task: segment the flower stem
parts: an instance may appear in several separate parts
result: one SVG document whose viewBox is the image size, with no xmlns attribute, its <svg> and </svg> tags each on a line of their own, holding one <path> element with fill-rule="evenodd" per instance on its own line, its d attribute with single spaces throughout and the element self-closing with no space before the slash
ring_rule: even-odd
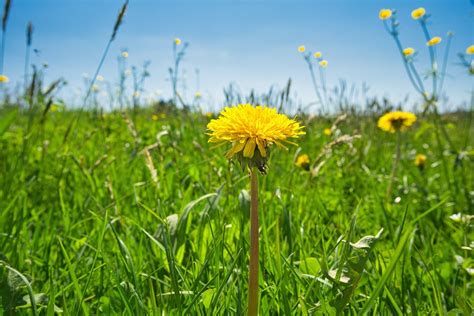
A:
<svg viewBox="0 0 474 316">
<path fill-rule="evenodd" d="M 259 256 L 258 233 L 259 228 L 258 219 L 258 185 L 256 168 L 252 167 L 250 171 L 251 179 L 251 203 L 250 218 L 251 222 L 250 231 L 250 251 L 249 274 L 248 304 L 248 316 L 254 316 L 258 315 L 258 270 L 259 272 L 258 264 Z"/>
<path fill-rule="evenodd" d="M 387 200 L 390 200 L 392 192 L 393 183 L 396 173 L 400 159 L 401 153 L 401 132 L 397 130 L 397 132 L 396 154 L 393 161 L 391 173 L 389 183 L 387 189 L 386 196 Z"/>
</svg>

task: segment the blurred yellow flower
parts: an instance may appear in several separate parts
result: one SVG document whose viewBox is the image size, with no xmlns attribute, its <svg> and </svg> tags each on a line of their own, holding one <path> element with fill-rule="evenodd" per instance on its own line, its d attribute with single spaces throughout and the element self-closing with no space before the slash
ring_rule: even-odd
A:
<svg viewBox="0 0 474 316">
<path fill-rule="evenodd" d="M 100 90 L 98 85 L 94 84 L 95 85 L 92 85 L 91 91 L 94 92 L 98 92 Z"/>
<path fill-rule="evenodd" d="M 379 19 L 384 20 L 385 20 L 391 17 L 392 15 L 392 10 L 388 9 L 381 9 L 379 12 Z"/>
<path fill-rule="evenodd" d="M 415 53 L 415 49 L 414 49 L 410 47 L 403 49 L 403 54 L 406 56 L 410 56 L 414 54 Z"/>
<path fill-rule="evenodd" d="M 254 157 L 257 147 L 261 158 L 267 157 L 267 150 L 268 146 L 274 143 L 283 147 L 282 142 L 293 144 L 285 139 L 290 138 L 296 138 L 304 134 L 303 127 L 296 121 L 288 118 L 286 115 L 277 113 L 276 109 L 263 106 L 253 106 L 249 104 L 241 104 L 231 107 L 227 107 L 222 111 L 217 119 L 212 119 L 207 126 L 210 137 L 209 142 L 221 143 L 228 142 L 232 143 L 232 148 L 227 152 L 226 157 L 231 158 L 236 154 L 243 152 L 243 157 L 250 158 Z"/>
<path fill-rule="evenodd" d="M 177 46 L 181 44 L 182 42 L 180 38 L 175 38 L 174 40 L 174 44 Z"/>
<path fill-rule="evenodd" d="M 331 128 L 325 128 L 323 132 L 325 134 L 323 135 L 329 136 L 333 133 L 332 132 Z"/>
<path fill-rule="evenodd" d="M 474 45 L 469 46 L 466 50 L 466 54 L 470 55 L 474 54 Z"/>
<path fill-rule="evenodd" d="M 411 12 L 411 17 L 416 20 L 417 20 L 424 16 L 426 12 L 426 10 L 422 7 L 416 9 Z"/>
<path fill-rule="evenodd" d="M 159 118 L 159 116 L 155 114 L 152 114 L 151 118 L 153 121 L 157 121 Z"/>
<path fill-rule="evenodd" d="M 378 127 L 383 130 L 389 132 L 393 133 L 396 131 L 403 131 L 405 130 L 416 122 L 416 118 L 415 114 L 408 112 L 396 111 L 387 113 L 378 119 Z"/>
<path fill-rule="evenodd" d="M 97 81 L 104 81 L 104 77 L 102 75 L 98 75 L 96 78 Z"/>
<path fill-rule="evenodd" d="M 296 160 L 295 165 L 302 168 L 306 170 L 309 170 L 310 162 L 309 156 L 306 154 L 301 154 L 303 155 L 299 155 Z"/>
<path fill-rule="evenodd" d="M 442 41 L 441 37 L 436 36 L 436 37 L 431 38 L 427 43 L 428 46 L 433 46 L 438 44 Z"/>
<path fill-rule="evenodd" d="M 322 57 L 322 53 L 318 51 L 319 52 L 315 52 L 313 56 L 316 58 L 321 58 Z"/>
<path fill-rule="evenodd" d="M 161 113 L 160 117 L 163 119 L 165 119 L 167 117 L 166 113 Z"/>
<path fill-rule="evenodd" d="M 128 58 L 129 56 L 129 55 L 128 51 L 123 51 L 121 54 L 122 57 L 124 58 Z"/>
<path fill-rule="evenodd" d="M 298 52 L 302 53 L 306 51 L 306 49 L 304 45 L 300 45 L 297 49 L 298 49 Z"/>
<path fill-rule="evenodd" d="M 202 97 L 202 95 L 200 91 L 197 91 L 194 96 L 195 96 L 196 99 L 198 99 Z"/>
<path fill-rule="evenodd" d="M 9 81 L 9 80 L 8 76 L 1 74 L 0 75 L 0 83 L 8 83 Z"/>
<path fill-rule="evenodd" d="M 414 162 L 417 167 L 422 168 L 423 168 L 427 159 L 427 157 L 425 155 L 421 154 L 417 154 Z"/>
<path fill-rule="evenodd" d="M 50 108 L 50 112 L 55 112 L 59 110 L 59 106 L 56 104 L 52 104 Z"/>
<path fill-rule="evenodd" d="M 327 67 L 328 63 L 328 61 L 326 60 L 321 60 L 319 63 L 320 66 L 324 68 Z"/>
</svg>

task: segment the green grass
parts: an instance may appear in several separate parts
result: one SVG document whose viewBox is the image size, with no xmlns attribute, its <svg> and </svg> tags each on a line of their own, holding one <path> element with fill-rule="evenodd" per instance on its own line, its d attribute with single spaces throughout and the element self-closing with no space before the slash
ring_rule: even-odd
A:
<svg viewBox="0 0 474 316">
<path fill-rule="evenodd" d="M 151 119 L 151 108 L 123 115 L 117 112 L 101 115 L 93 111 L 84 112 L 65 139 L 66 130 L 77 112 L 69 111 L 33 115 L 4 108 L 0 115 L 0 314 L 33 314 L 32 297 L 38 314 L 52 315 L 61 310 L 66 315 L 109 314 L 238 315 L 246 313 L 249 216 L 248 174 L 224 158 L 225 148 L 213 148 L 207 141 L 206 128 L 209 118 L 199 114 L 173 110 L 157 122 Z M 436 125 L 432 116 L 420 117 L 415 127 L 403 134 L 401 162 L 390 199 L 384 198 L 397 138 L 376 128 L 377 115 L 351 116 L 339 126 L 340 134 L 361 134 L 352 144 L 336 147 L 324 158 L 326 162 L 317 177 L 294 165 L 295 154 L 306 153 L 313 160 L 334 136 L 325 136 L 322 130 L 331 126 L 333 119 L 300 117 L 308 133 L 298 141 L 299 147 L 290 147 L 288 152 L 273 148 L 267 176 L 260 176 L 260 311 L 261 315 L 280 314 L 417 314 L 472 313 L 473 279 L 465 268 L 473 268 L 472 250 L 461 249 L 473 242 L 472 224 L 452 221 L 449 216 L 455 213 L 473 214 L 472 113 L 442 116 L 442 122 L 461 155 L 457 155 L 441 136 L 441 148 L 436 138 Z M 380 239 L 371 239 L 367 249 L 350 246 L 366 235 L 375 235 L 383 227 Z M 413 164 L 415 153 L 424 153 L 428 160 L 423 171 Z M 150 160 L 156 170 L 156 182 L 150 170 Z M 148 160 L 144 149 L 153 144 Z M 137 134 L 133 133 L 128 120 L 133 121 Z M 458 263 L 455 256 L 464 257 L 464 263 Z"/>
</svg>

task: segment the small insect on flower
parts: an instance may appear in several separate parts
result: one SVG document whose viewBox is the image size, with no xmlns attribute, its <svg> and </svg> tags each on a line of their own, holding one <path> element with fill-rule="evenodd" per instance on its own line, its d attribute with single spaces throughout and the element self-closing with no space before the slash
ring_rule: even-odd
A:
<svg viewBox="0 0 474 316">
<path fill-rule="evenodd" d="M 174 44 L 177 46 L 179 46 L 182 42 L 180 38 L 175 38 L 174 40 Z"/>
<path fill-rule="evenodd" d="M 474 45 L 469 45 L 471 46 L 467 47 L 466 52 L 466 54 L 471 55 L 473 55 L 474 53 Z"/>
<path fill-rule="evenodd" d="M 322 53 L 318 51 L 319 52 L 315 52 L 313 55 L 314 57 L 318 59 L 322 57 Z"/>
<path fill-rule="evenodd" d="M 392 15 L 392 10 L 388 9 L 381 9 L 379 12 L 379 19 L 384 20 L 385 20 L 391 17 Z"/>
<path fill-rule="evenodd" d="M 331 128 L 325 128 L 323 131 L 324 135 L 329 136 L 333 133 L 332 132 Z"/>
<path fill-rule="evenodd" d="M 297 48 L 298 52 L 303 53 L 307 50 L 306 49 L 305 45 L 301 45 Z"/>
<path fill-rule="evenodd" d="M 0 83 L 8 83 L 9 81 L 9 77 L 5 75 L 1 74 L 0 75 Z"/>
<path fill-rule="evenodd" d="M 396 112 L 390 112 L 386 114 L 379 118 L 378 123 L 378 127 L 383 130 L 389 132 L 393 133 L 397 131 L 403 131 L 407 129 L 411 126 L 416 122 L 416 118 L 415 114 L 408 112 L 394 111 Z"/>
<path fill-rule="evenodd" d="M 421 18 L 426 14 L 426 10 L 422 7 L 416 9 L 411 12 L 411 17 L 415 20 L 417 20 Z"/>
<path fill-rule="evenodd" d="M 308 171 L 310 166 L 310 160 L 308 155 L 306 154 L 302 154 L 297 157 L 295 164 L 296 166 L 300 167 L 305 170 Z"/>
<path fill-rule="evenodd" d="M 319 63 L 320 66 L 324 68 L 326 68 L 328 65 L 328 61 L 326 60 L 321 60 Z"/>
<path fill-rule="evenodd" d="M 122 51 L 121 56 L 124 58 L 128 58 L 129 56 L 129 55 L 128 51 Z"/>
<path fill-rule="evenodd" d="M 240 104 L 236 106 L 227 107 L 222 111 L 217 119 L 212 119 L 207 126 L 210 143 L 223 143 L 228 142 L 232 144 L 232 148 L 227 152 L 226 156 L 229 160 L 236 155 L 242 166 L 256 167 L 263 173 L 265 173 L 266 167 L 266 163 L 269 157 L 269 147 L 273 144 L 286 148 L 282 143 L 295 144 L 287 140 L 287 138 L 297 138 L 305 133 L 302 126 L 296 121 L 288 118 L 286 115 L 277 113 L 276 109 L 263 106 L 253 106 L 249 104 Z"/>
<path fill-rule="evenodd" d="M 415 49 L 414 49 L 410 47 L 403 49 L 403 55 L 408 57 L 409 56 L 413 55 L 415 53 Z"/>
<path fill-rule="evenodd" d="M 427 46 L 434 46 L 438 44 L 442 41 L 441 37 L 436 36 L 436 37 L 431 38 L 427 43 Z"/>
<path fill-rule="evenodd" d="M 414 164 L 419 168 L 422 169 L 424 168 L 427 158 L 424 154 L 417 154 L 415 158 Z"/>
</svg>

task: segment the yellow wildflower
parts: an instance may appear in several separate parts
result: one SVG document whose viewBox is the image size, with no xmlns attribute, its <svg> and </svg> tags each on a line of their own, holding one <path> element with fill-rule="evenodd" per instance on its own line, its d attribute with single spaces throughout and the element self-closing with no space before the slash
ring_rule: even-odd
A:
<svg viewBox="0 0 474 316">
<path fill-rule="evenodd" d="M 321 58 L 322 57 L 322 53 L 318 51 L 319 52 L 315 52 L 313 56 L 316 58 Z"/>
<path fill-rule="evenodd" d="M 329 136 L 333 133 L 332 132 L 331 128 L 325 128 L 323 132 L 325 134 L 323 135 Z"/>
<path fill-rule="evenodd" d="M 161 113 L 160 116 L 163 120 L 164 119 L 167 117 L 167 114 L 165 113 Z"/>
<path fill-rule="evenodd" d="M 306 49 L 304 45 L 300 45 L 298 48 L 298 52 L 303 53 L 307 50 Z"/>
<path fill-rule="evenodd" d="M 474 45 L 469 46 L 466 50 L 466 54 L 470 55 L 474 54 Z"/>
<path fill-rule="evenodd" d="M 417 20 L 424 16 L 426 12 L 426 10 L 422 7 L 416 9 L 411 12 L 411 15 L 413 19 Z"/>
<path fill-rule="evenodd" d="M 198 99 L 202 97 L 202 93 L 199 91 L 197 91 L 194 96 L 195 96 L 196 99 Z"/>
<path fill-rule="evenodd" d="M 104 81 L 104 77 L 102 75 L 98 75 L 96 78 L 97 81 Z"/>
<path fill-rule="evenodd" d="M 293 144 L 286 138 L 296 138 L 304 134 L 303 127 L 296 121 L 288 118 L 286 115 L 277 113 L 276 109 L 260 106 L 255 107 L 249 104 L 241 104 L 231 107 L 227 107 L 222 111 L 217 119 L 212 119 L 207 126 L 210 137 L 209 142 L 219 143 L 230 142 L 233 147 L 227 152 L 226 157 L 230 159 L 237 154 L 241 162 L 245 158 L 254 158 L 250 162 L 249 166 L 257 166 L 263 173 L 265 169 L 265 164 L 269 154 L 268 150 L 270 145 L 275 144 L 283 147 L 283 142 Z"/>
<path fill-rule="evenodd" d="M 324 68 L 327 67 L 328 63 L 328 61 L 326 60 L 321 60 L 319 63 L 320 66 Z"/>
<path fill-rule="evenodd" d="M 180 38 L 175 38 L 174 40 L 174 44 L 177 46 L 181 44 L 182 42 Z"/>
<path fill-rule="evenodd" d="M 427 43 L 428 46 L 433 46 L 438 44 L 442 41 L 441 37 L 436 36 L 436 37 L 431 38 Z"/>
<path fill-rule="evenodd" d="M 410 56 L 414 54 L 415 53 L 415 49 L 414 49 L 410 47 L 403 49 L 403 52 L 404 56 Z"/>
<path fill-rule="evenodd" d="M 9 81 L 9 80 L 8 76 L 1 74 L 0 75 L 0 83 L 8 83 Z"/>
<path fill-rule="evenodd" d="M 416 120 L 415 114 L 408 112 L 394 111 L 396 112 L 390 112 L 386 114 L 379 118 L 378 123 L 378 127 L 383 130 L 389 132 L 393 133 L 396 131 L 403 131 L 412 125 L 413 125 Z"/>
<path fill-rule="evenodd" d="M 97 84 L 93 84 L 91 90 L 93 92 L 98 92 L 100 89 L 98 85 Z"/>
<path fill-rule="evenodd" d="M 427 157 L 425 155 L 421 154 L 417 154 L 414 161 L 415 165 L 421 169 L 423 168 L 427 159 Z"/>
<path fill-rule="evenodd" d="M 56 104 L 52 104 L 50 110 L 50 112 L 57 112 L 59 110 L 59 106 Z"/>
<path fill-rule="evenodd" d="M 310 163 L 309 156 L 306 154 L 302 154 L 304 155 L 299 155 L 296 160 L 295 165 L 304 169 L 305 170 L 309 170 Z"/>
<path fill-rule="evenodd" d="M 381 9 L 379 12 L 379 19 L 384 20 L 385 20 L 391 17 L 392 15 L 392 10 L 388 9 Z"/>
<path fill-rule="evenodd" d="M 151 119 L 154 121 L 158 121 L 159 117 L 157 114 L 152 114 Z"/>
<path fill-rule="evenodd" d="M 128 58 L 129 56 L 129 55 L 128 51 L 123 51 L 121 54 L 122 57 L 124 58 Z"/>
</svg>

